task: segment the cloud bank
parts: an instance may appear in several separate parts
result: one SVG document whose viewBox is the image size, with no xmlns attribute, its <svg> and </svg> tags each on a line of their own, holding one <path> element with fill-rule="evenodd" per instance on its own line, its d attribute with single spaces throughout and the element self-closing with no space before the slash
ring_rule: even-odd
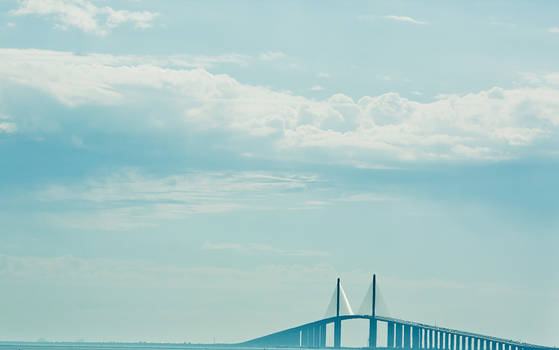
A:
<svg viewBox="0 0 559 350">
<path fill-rule="evenodd" d="M 239 152 L 262 157 L 295 157 L 309 151 L 321 152 L 328 155 L 328 160 L 365 165 L 380 161 L 412 162 L 423 161 L 495 161 L 553 154 L 557 146 L 556 134 L 559 128 L 559 90 L 555 73 L 542 77 L 539 85 L 512 89 L 494 88 L 464 95 L 442 95 L 432 102 L 418 102 L 403 97 L 396 93 L 387 93 L 377 96 L 364 96 L 356 101 L 341 93 L 319 100 L 259 86 L 244 84 L 227 75 L 211 73 L 201 68 L 186 69 L 170 66 L 168 62 L 139 56 L 79 55 L 67 52 L 35 50 L 0 49 L 0 79 L 33 88 L 48 94 L 69 108 L 95 105 L 127 107 L 142 104 L 173 106 L 173 112 L 150 118 L 138 117 L 124 127 L 129 131 L 140 128 L 175 134 L 191 130 L 216 130 L 234 135 Z M 106 119 L 115 130 L 122 126 L 118 118 Z M 47 121 L 57 118 L 51 115 L 40 117 Z"/>
</svg>

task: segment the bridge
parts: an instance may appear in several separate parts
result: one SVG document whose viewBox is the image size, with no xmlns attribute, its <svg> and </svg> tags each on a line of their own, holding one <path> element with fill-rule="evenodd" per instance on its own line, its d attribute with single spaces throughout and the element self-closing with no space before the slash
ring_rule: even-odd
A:
<svg viewBox="0 0 559 350">
<path fill-rule="evenodd" d="M 338 277 L 334 299 L 335 301 L 335 315 L 237 344 L 248 347 L 279 347 L 326 348 L 327 330 L 327 325 L 333 324 L 333 348 L 341 348 L 342 326 L 342 321 L 354 319 L 362 319 L 369 320 L 369 334 L 368 348 L 372 349 L 381 348 L 377 346 L 379 322 L 386 323 L 386 339 L 384 349 L 429 349 L 452 350 L 548 350 L 552 348 L 480 334 L 430 325 L 422 323 L 381 316 L 375 314 L 377 294 L 376 277 L 374 274 L 371 287 L 371 314 L 353 314 Z M 347 314 L 340 313 L 344 306 Z"/>
</svg>

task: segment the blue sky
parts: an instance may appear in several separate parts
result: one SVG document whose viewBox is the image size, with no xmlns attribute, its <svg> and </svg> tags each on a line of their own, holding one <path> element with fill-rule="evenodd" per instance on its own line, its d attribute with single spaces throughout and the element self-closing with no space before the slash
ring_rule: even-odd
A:
<svg viewBox="0 0 559 350">
<path fill-rule="evenodd" d="M 0 1 L 0 303 L 0 340 L 19 340 L 214 341 L 239 341 L 322 317 L 338 275 L 355 310 L 366 290 L 372 273 L 376 273 L 392 316 L 548 345 L 558 345 L 559 275 L 556 262 L 559 251 L 559 39 L 558 2 L 445 2 L 359 1 L 344 3 L 325 1 L 243 2 L 56 0 Z M 346 345 L 365 343 L 367 333 L 354 330 Z"/>
</svg>

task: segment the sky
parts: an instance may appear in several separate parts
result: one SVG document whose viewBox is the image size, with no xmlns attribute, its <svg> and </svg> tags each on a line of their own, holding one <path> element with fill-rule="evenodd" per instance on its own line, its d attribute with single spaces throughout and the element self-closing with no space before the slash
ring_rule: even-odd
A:
<svg viewBox="0 0 559 350">
<path fill-rule="evenodd" d="M 559 2 L 545 1 L 359 1 L 338 1 L 0 0 L 0 340 L 204 342 L 238 342 L 322 318 L 338 276 L 355 311 L 375 272 L 389 316 L 545 345 L 559 346 L 559 89 Z M 341 341 L 348 346 L 367 342 L 361 323 Z"/>
</svg>

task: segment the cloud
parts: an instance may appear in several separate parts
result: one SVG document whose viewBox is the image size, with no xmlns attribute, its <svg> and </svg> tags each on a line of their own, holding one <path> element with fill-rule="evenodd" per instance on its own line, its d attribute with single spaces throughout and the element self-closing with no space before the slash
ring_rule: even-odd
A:
<svg viewBox="0 0 559 350">
<path fill-rule="evenodd" d="M 287 57 L 283 52 L 264 52 L 254 56 L 233 53 L 211 56 L 181 54 L 183 55 L 167 55 L 164 57 L 153 57 L 152 59 L 154 64 L 160 64 L 163 62 L 171 66 L 177 67 L 196 68 L 203 68 L 207 69 L 219 64 L 233 64 L 245 67 L 258 61 L 270 62 L 273 61 L 281 60 Z M 145 60 L 145 57 L 140 58 L 136 58 Z"/>
<path fill-rule="evenodd" d="M 358 194 L 353 194 L 342 197 L 338 199 L 339 201 L 350 202 L 365 202 L 380 201 L 395 200 L 395 198 L 386 195 L 373 193 L 356 193 Z"/>
<path fill-rule="evenodd" d="M 228 251 L 226 250 L 234 251 L 238 253 L 261 253 L 279 255 L 301 257 L 329 256 L 327 252 L 312 250 L 285 250 L 273 247 L 265 244 L 255 243 L 244 244 L 228 242 L 215 243 L 207 242 L 202 245 L 201 250 L 212 251 Z"/>
<path fill-rule="evenodd" d="M 559 33 L 559 27 L 550 27 L 548 30 L 548 32 L 556 34 L 557 33 Z"/>
<path fill-rule="evenodd" d="M 392 77 L 388 75 L 382 74 L 384 75 L 376 75 L 377 79 L 385 81 L 391 81 L 392 79 Z"/>
<path fill-rule="evenodd" d="M 140 260 L 110 259 L 89 259 L 66 255 L 55 257 L 19 257 L 0 254 L 0 275 L 4 278 L 18 278 L 19 282 L 30 281 L 37 283 L 47 281 L 69 283 L 73 281 L 85 286 L 105 282 L 117 287 L 125 286 L 129 283 L 136 285 L 142 285 L 152 283 L 156 281 L 165 281 L 165 284 L 192 286 L 190 281 L 195 280 L 201 289 L 212 288 L 216 284 L 227 284 L 236 279 L 239 284 L 249 283 L 246 288 L 256 287 L 267 274 L 270 278 L 274 278 L 288 271 L 295 272 L 279 278 L 285 282 L 300 282 L 299 277 L 303 278 L 314 271 L 321 270 L 323 274 L 315 275 L 311 280 L 323 280 L 325 271 L 334 274 L 330 266 L 319 265 L 312 267 L 307 267 L 284 265 L 266 265 L 249 269 L 245 268 L 239 269 L 224 267 L 208 267 L 204 266 L 188 267 L 181 267 L 158 264 Z"/>
<path fill-rule="evenodd" d="M 328 73 L 323 72 L 319 72 L 318 74 L 317 72 L 317 77 L 320 78 L 327 79 L 331 78 L 331 75 Z"/>
<path fill-rule="evenodd" d="M 309 90 L 316 91 L 323 91 L 324 89 L 323 87 L 319 85 L 316 85 L 310 88 L 312 89 Z"/>
<path fill-rule="evenodd" d="M 536 85 L 513 89 L 493 88 L 464 95 L 441 95 L 433 102 L 419 102 L 405 98 L 396 93 L 387 93 L 377 96 L 364 96 L 356 101 L 343 94 L 335 94 L 323 100 L 317 100 L 265 87 L 243 84 L 227 75 L 211 73 L 201 68 L 180 68 L 168 59 L 141 56 L 79 55 L 67 52 L 38 50 L 0 49 L 0 80 L 31 87 L 47 93 L 70 108 L 91 105 L 134 107 L 142 104 L 172 106 L 172 110 L 156 118 L 135 118 L 128 121 L 121 116 L 104 119 L 104 127 L 92 131 L 104 133 L 107 126 L 113 132 L 162 132 L 174 135 L 203 130 L 235 135 L 235 143 L 217 145 L 259 158 L 306 159 L 307 152 L 320 152 L 331 162 L 377 166 L 383 162 L 438 161 L 494 161 L 526 157 L 537 154 L 547 154 L 558 146 L 556 135 L 559 130 L 559 92 L 556 74 L 544 75 Z M 57 116 L 42 116 L 44 123 L 55 123 Z M 25 128 L 21 127 L 17 131 L 25 133 Z"/>
<path fill-rule="evenodd" d="M 516 28 L 514 27 L 518 26 L 514 23 L 509 22 L 496 18 L 492 17 L 494 18 L 490 18 L 489 24 L 494 26 L 510 29 Z"/>
<path fill-rule="evenodd" d="M 326 205 L 329 203 L 325 201 L 312 200 L 314 201 L 307 201 L 304 203 L 305 205 L 316 206 L 321 206 Z"/>
<path fill-rule="evenodd" d="M 14 133 L 17 129 L 17 127 L 15 123 L 7 122 L 0 122 L 0 133 Z"/>
<path fill-rule="evenodd" d="M 282 52 L 276 51 L 269 51 L 271 52 L 266 52 L 259 54 L 258 58 L 263 61 L 271 61 L 283 59 L 287 56 Z"/>
<path fill-rule="evenodd" d="M 74 209 L 60 215 L 56 213 L 47 215 L 54 224 L 75 228 L 95 227 L 107 230 L 126 230 L 136 227 L 151 226 L 158 220 L 166 220 L 179 219 L 191 215 L 244 210 L 271 210 L 278 207 L 278 203 L 288 197 L 296 200 L 297 194 L 306 190 L 318 180 L 313 175 L 277 174 L 266 172 L 194 172 L 162 176 L 150 176 L 131 169 L 125 169 L 110 176 L 96 179 L 92 178 L 73 185 L 63 184 L 52 184 L 31 195 L 40 201 L 52 204 L 70 202 L 77 203 Z"/>
<path fill-rule="evenodd" d="M 384 16 L 384 18 L 400 22 L 404 22 L 409 23 L 418 24 L 420 25 L 427 24 L 427 22 L 417 20 L 413 18 L 405 16 L 387 15 L 388 16 Z"/>
<path fill-rule="evenodd" d="M 166 175 L 150 175 L 134 169 L 123 169 L 108 176 L 85 179 L 73 184 L 59 183 L 52 183 L 36 191 L 29 192 L 28 196 L 39 202 L 48 203 L 53 210 L 43 212 L 45 220 L 59 227 L 87 229 L 93 227 L 100 230 L 128 230 L 138 227 L 148 227 L 155 226 L 162 221 L 179 220 L 189 216 L 249 210 L 253 211 L 286 210 L 318 210 L 331 203 L 366 202 L 377 202 L 397 199 L 382 193 L 360 192 L 349 190 L 340 196 L 339 188 L 333 189 L 329 181 L 310 174 L 278 173 L 258 171 L 195 171 Z M 285 255 L 323 255 L 323 253 L 303 250 L 286 251 L 257 244 L 241 245 L 226 242 L 205 244 L 204 249 L 210 250 L 267 251 L 271 253 Z M 54 209 L 72 202 L 72 209 L 67 209 L 62 213 Z M 79 143 L 79 139 L 74 141 L 75 147 L 87 147 Z"/>
<path fill-rule="evenodd" d="M 158 177 L 154 177 L 142 174 L 132 169 L 127 169 L 100 180 L 91 179 L 82 184 L 75 186 L 52 186 L 39 194 L 38 199 L 44 201 L 71 200 L 81 200 L 93 202 L 119 201 L 130 201 L 155 202 L 164 201 L 176 203 L 223 202 L 235 198 L 252 198 L 305 189 L 307 185 L 316 181 L 316 177 L 311 175 L 305 175 L 285 174 L 281 175 L 265 172 L 194 172 Z"/>
<path fill-rule="evenodd" d="M 84 143 L 83 139 L 76 135 L 72 135 L 70 139 L 72 144 L 77 148 L 87 148 L 85 144 Z"/>
<path fill-rule="evenodd" d="M 247 66 L 253 58 L 246 55 L 238 54 L 232 53 L 234 54 L 226 54 L 213 56 L 195 55 L 168 55 L 165 57 L 152 57 L 154 64 L 160 64 L 163 62 L 170 66 L 182 68 L 205 68 L 207 69 L 219 64 L 233 64 L 241 66 Z M 141 60 L 143 59 L 135 56 L 134 60 Z M 144 64 L 146 57 L 143 57 Z"/>
<path fill-rule="evenodd" d="M 70 27 L 74 27 L 88 33 L 99 35 L 106 35 L 112 29 L 124 23 L 131 23 L 137 28 L 148 28 L 152 26 L 152 22 L 159 14 L 147 11 L 139 11 L 116 10 L 108 6 L 99 7 L 87 0 L 22 0 L 19 7 L 11 13 L 15 15 L 37 15 L 50 17 L 55 19 L 57 28 L 64 30 Z"/>
<path fill-rule="evenodd" d="M 17 131 L 17 125 L 13 122 L 11 121 L 11 117 L 6 115 L 0 114 L 0 133 L 13 133 Z"/>
</svg>

